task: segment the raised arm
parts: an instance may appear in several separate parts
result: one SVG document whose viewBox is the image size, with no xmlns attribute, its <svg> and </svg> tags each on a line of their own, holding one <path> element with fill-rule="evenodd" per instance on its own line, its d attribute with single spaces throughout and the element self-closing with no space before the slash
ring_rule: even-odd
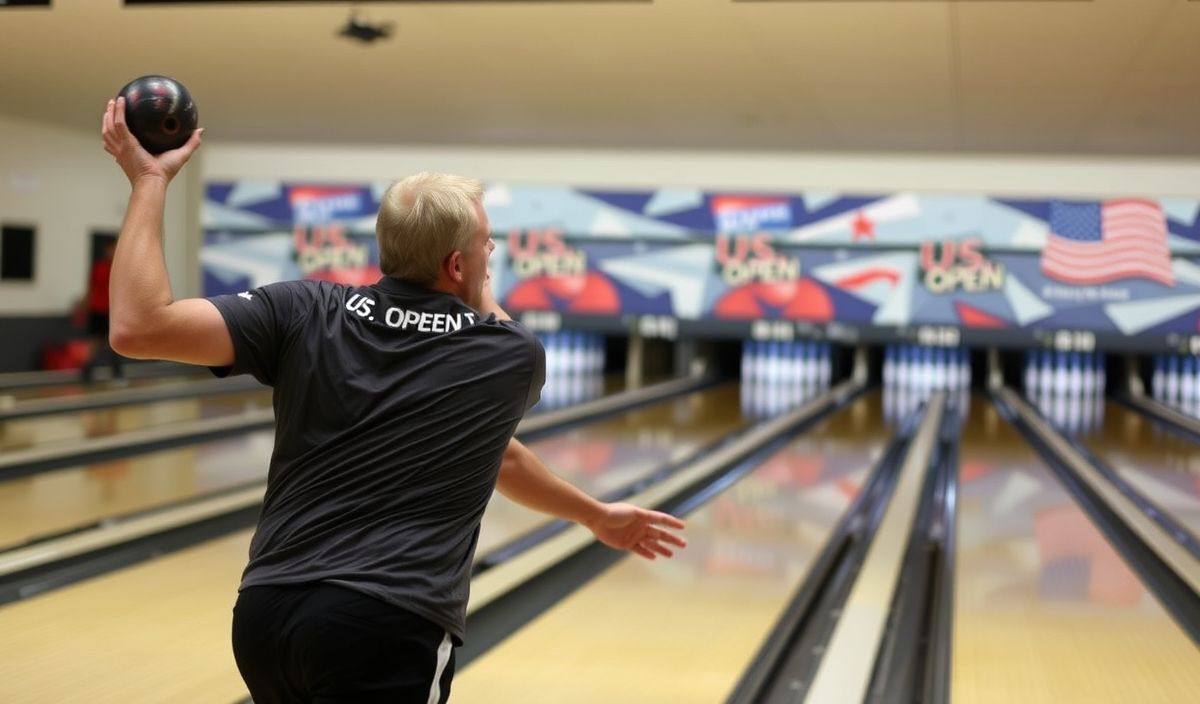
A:
<svg viewBox="0 0 1200 704">
<path fill-rule="evenodd" d="M 183 147 L 155 156 L 148 153 L 129 132 L 125 119 L 124 98 L 107 103 L 102 128 L 104 149 L 114 157 L 131 183 L 132 191 L 114 257 L 110 282 L 110 343 L 115 351 L 127 357 L 160 359 L 213 366 L 230 365 L 234 358 L 233 343 L 223 318 L 212 303 L 204 299 L 174 300 L 165 266 L 162 241 L 166 192 L 170 182 L 200 145 L 202 130 L 197 130 Z"/>
<path fill-rule="evenodd" d="M 684 529 L 685 523 L 671 515 L 623 503 L 606 503 L 598 501 L 551 472 L 534 453 L 514 438 L 508 445 L 501 466 L 497 488 L 506 497 L 528 508 L 579 523 L 590 529 L 600 541 L 614 548 L 630 550 L 647 559 L 654 559 L 659 556 L 672 557 L 672 547 L 686 547 L 686 541 L 670 529 Z"/>
</svg>

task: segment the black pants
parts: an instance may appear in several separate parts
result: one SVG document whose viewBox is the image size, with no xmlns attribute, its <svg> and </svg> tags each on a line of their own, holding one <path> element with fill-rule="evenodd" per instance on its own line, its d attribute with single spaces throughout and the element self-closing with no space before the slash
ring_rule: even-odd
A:
<svg viewBox="0 0 1200 704">
<path fill-rule="evenodd" d="M 384 702 L 426 704 L 447 702 L 454 669 L 453 648 L 446 631 L 427 620 L 366 595 L 333 585 L 314 584 L 282 587 L 251 587 L 241 591 L 233 612 L 233 649 L 236 662 L 255 704 L 362 702 Z"/>
</svg>

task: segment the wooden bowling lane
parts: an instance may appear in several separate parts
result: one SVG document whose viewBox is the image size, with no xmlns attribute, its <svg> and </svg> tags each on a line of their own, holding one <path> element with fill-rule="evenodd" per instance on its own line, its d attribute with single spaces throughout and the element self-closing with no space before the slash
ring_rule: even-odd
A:
<svg viewBox="0 0 1200 704">
<path fill-rule="evenodd" d="M 1171 618 L 1038 457 L 986 399 L 976 398 L 961 438 L 958 501 L 958 521 L 951 687 L 953 702 L 1192 702 L 1200 688 L 1200 651 Z"/>
<path fill-rule="evenodd" d="M 739 385 L 730 382 L 636 409 L 630 412 L 587 424 L 530 444 L 531 449 L 557 474 L 594 496 L 602 496 L 647 476 L 663 465 L 681 460 L 733 430 L 746 427 L 751 421 L 739 409 Z M 481 555 L 550 521 L 546 516 L 529 511 L 496 492 L 483 519 L 477 553 Z"/>
<path fill-rule="evenodd" d="M 0 548 L 129 513 L 145 510 L 265 479 L 274 435 L 268 431 L 31 475 L 0 482 Z M 590 491 L 602 494 L 643 476 L 667 462 L 687 454 L 740 424 L 736 384 L 711 388 L 578 427 L 561 436 L 550 436 L 531 445 L 556 471 Z M 547 521 L 498 495 L 481 531 L 481 551 L 492 548 Z"/>
<path fill-rule="evenodd" d="M 38 597 L 0 608 L 0 701 L 55 704 L 128 704 L 158 702 L 212 702 L 228 704 L 247 696 L 232 656 L 230 641 L 231 610 L 236 597 L 236 587 L 246 560 L 250 533 L 242 532 Z"/>
<path fill-rule="evenodd" d="M 1200 537 L 1200 445 L 1166 428 L 1127 406 L 1116 402 L 1104 402 L 1102 423 L 1093 430 L 1080 436 L 1083 443 L 1139 492 L 1152 501 L 1168 515 L 1195 536 Z"/>
<path fill-rule="evenodd" d="M 245 435 L 25 476 L 0 482 L 0 549 L 36 538 L 92 524 L 108 518 L 150 509 L 256 481 L 265 481 L 274 437 L 273 431 L 260 431 Z"/>
<path fill-rule="evenodd" d="M 229 616 L 252 531 L 247 530 L 92 580 L 0 608 L 0 701 L 93 702 L 234 701 L 246 694 L 229 653 Z M 606 470 L 622 471 L 625 462 L 646 464 L 642 456 L 659 457 L 674 423 L 690 422 L 696 426 L 711 425 L 715 435 L 731 430 L 739 417 L 736 386 L 705 389 L 661 404 L 671 410 L 655 412 L 653 404 L 635 412 L 650 433 L 641 435 L 648 447 L 626 453 L 605 453 L 607 464 L 599 467 L 596 477 Z M 633 427 L 616 417 L 578 427 L 573 433 L 579 445 L 617 436 Z M 481 533 L 481 543 L 500 544 L 517 537 L 509 523 L 485 518 L 485 531 L 500 532 L 497 536 Z M 775 471 L 805 471 L 803 462 L 798 470 L 786 464 Z M 546 440 L 529 444 L 537 452 L 543 452 Z M 703 442 L 684 432 L 682 442 Z M 547 519 L 529 512 L 535 524 Z M 553 469 L 558 470 L 556 459 L 546 458 Z M 693 427 L 686 432 L 710 432 Z M 265 476 L 266 460 L 260 464 Z"/>
<path fill-rule="evenodd" d="M 202 367 L 195 367 L 195 373 L 182 373 L 155 377 L 133 378 L 124 380 L 98 381 L 88 384 L 79 382 L 0 389 L 0 398 L 8 397 L 16 401 L 30 400 L 55 399 L 85 396 L 90 393 L 126 389 L 147 389 L 165 385 L 175 385 L 192 381 L 213 379 L 212 374 Z"/>
<path fill-rule="evenodd" d="M 872 392 L 801 435 L 719 495 L 687 517 L 689 546 L 672 560 L 651 562 L 628 556 L 460 672 L 453 686 L 452 700 L 459 703 L 717 702 L 730 693 L 882 452 L 889 435 L 879 394 Z"/>
<path fill-rule="evenodd" d="M 271 407 L 271 390 L 265 388 L 199 398 L 152 402 L 121 407 L 73 412 L 0 422 L 0 451 L 8 451 L 81 441 L 85 439 L 114 435 L 125 432 L 266 408 Z"/>
</svg>

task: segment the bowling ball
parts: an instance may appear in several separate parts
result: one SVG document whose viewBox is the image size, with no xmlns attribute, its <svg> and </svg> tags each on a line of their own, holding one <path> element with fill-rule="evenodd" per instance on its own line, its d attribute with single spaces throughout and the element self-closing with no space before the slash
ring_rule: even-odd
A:
<svg viewBox="0 0 1200 704">
<path fill-rule="evenodd" d="M 191 95 L 183 85 L 172 78 L 160 75 L 146 75 L 132 81 L 122 88 L 117 96 L 125 98 L 125 117 L 130 131 L 144 148 L 152 154 L 159 154 L 181 147 L 187 142 L 198 123 L 198 113 Z"/>
</svg>

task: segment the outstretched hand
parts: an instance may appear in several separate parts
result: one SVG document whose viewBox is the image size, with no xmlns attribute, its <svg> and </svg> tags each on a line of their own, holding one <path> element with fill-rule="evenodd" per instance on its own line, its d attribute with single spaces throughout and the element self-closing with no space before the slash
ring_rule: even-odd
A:
<svg viewBox="0 0 1200 704">
<path fill-rule="evenodd" d="M 155 156 L 146 151 L 128 129 L 125 114 L 125 99 L 120 97 L 108 101 L 102 123 L 103 144 L 105 151 L 114 157 L 132 184 L 144 178 L 159 178 L 168 183 L 183 167 L 200 144 L 203 129 L 197 129 L 182 147 Z"/>
<path fill-rule="evenodd" d="M 605 505 L 605 513 L 597 520 L 588 526 L 599 540 L 610 547 L 631 551 L 647 559 L 653 560 L 660 556 L 671 558 L 674 554 L 671 546 L 681 548 L 686 547 L 686 540 L 668 529 L 682 530 L 685 526 L 684 522 L 668 514 L 649 510 L 625 503 L 611 503 Z"/>
</svg>

